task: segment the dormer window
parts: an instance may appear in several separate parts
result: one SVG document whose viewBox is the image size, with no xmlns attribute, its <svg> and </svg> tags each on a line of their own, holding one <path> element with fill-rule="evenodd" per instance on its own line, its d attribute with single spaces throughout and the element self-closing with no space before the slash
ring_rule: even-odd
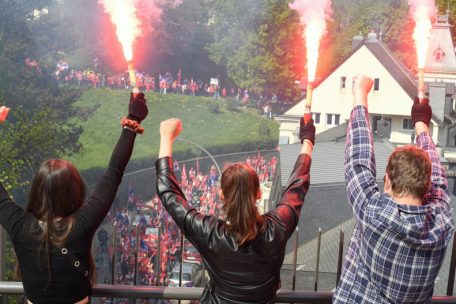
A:
<svg viewBox="0 0 456 304">
<path fill-rule="evenodd" d="M 433 54 L 435 61 L 440 62 L 442 61 L 444 56 L 445 56 L 445 52 L 440 48 L 440 45 L 434 52 Z"/>
</svg>

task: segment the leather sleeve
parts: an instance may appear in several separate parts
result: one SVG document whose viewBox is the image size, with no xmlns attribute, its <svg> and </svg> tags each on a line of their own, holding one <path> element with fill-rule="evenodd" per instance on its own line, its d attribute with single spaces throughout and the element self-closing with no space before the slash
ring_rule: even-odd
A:
<svg viewBox="0 0 456 304">
<path fill-rule="evenodd" d="M 285 231 L 284 239 L 288 239 L 292 234 L 298 223 L 302 206 L 310 184 L 310 173 L 311 159 L 309 155 L 305 154 L 300 154 L 295 164 L 292 174 L 291 174 L 283 192 L 280 202 L 277 204 L 276 208 L 270 211 L 266 214 L 267 218 L 273 221 L 275 226 L 280 227 Z M 277 234 L 268 236 L 270 239 L 279 237 Z"/>
<path fill-rule="evenodd" d="M 163 205 L 187 238 L 193 242 L 195 246 L 199 247 L 198 244 L 207 241 L 207 237 L 209 233 L 215 225 L 217 221 L 216 217 L 204 215 L 200 213 L 188 203 L 177 181 L 173 171 L 172 158 L 170 157 L 164 157 L 156 160 L 157 184 L 157 193 Z"/>
</svg>

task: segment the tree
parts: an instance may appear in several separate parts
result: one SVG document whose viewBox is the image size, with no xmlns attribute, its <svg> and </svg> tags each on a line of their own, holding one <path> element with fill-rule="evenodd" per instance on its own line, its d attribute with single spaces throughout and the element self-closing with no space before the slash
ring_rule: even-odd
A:
<svg viewBox="0 0 456 304">
<path fill-rule="evenodd" d="M 55 58 L 57 51 L 52 29 L 46 32 L 36 31 L 44 28 L 50 18 L 49 13 L 52 9 L 53 1 L 35 1 L 19 0 L 0 2 L 0 101 L 12 108 L 8 122 L 0 128 L 0 160 L 2 167 L 0 174 L 0 180 L 10 189 L 16 189 L 27 184 L 31 174 L 45 158 L 64 156 L 79 150 L 78 138 L 82 130 L 71 122 L 71 118 L 76 115 L 83 117 L 87 115 L 89 109 L 80 109 L 73 106 L 80 96 L 80 92 L 73 89 L 60 88 L 53 78 L 54 62 L 48 58 Z M 48 65 L 44 64 L 48 59 L 52 63 Z M 67 40 L 71 40 L 71 36 L 67 36 Z"/>
<path fill-rule="evenodd" d="M 254 89 L 255 91 L 276 94 L 285 99 L 293 98 L 298 92 L 294 84 L 295 80 L 300 79 L 304 65 L 302 44 L 295 43 L 302 40 L 297 14 L 289 9 L 287 1 L 215 1 L 211 17 L 211 25 L 215 42 L 207 46 L 210 57 L 215 63 L 226 66 L 228 76 L 237 86 Z"/>
</svg>

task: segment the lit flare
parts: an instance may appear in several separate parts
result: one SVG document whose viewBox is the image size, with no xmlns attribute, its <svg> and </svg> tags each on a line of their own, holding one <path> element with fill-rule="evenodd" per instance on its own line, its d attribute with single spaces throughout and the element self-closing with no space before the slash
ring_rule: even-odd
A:
<svg viewBox="0 0 456 304">
<path fill-rule="evenodd" d="M 425 94 L 424 69 L 429 48 L 429 39 L 432 28 L 432 23 L 431 19 L 435 16 L 436 9 L 435 4 L 435 0 L 409 0 L 410 10 L 410 14 L 415 23 L 415 27 L 413 35 L 417 55 L 418 73 L 418 96 L 421 100 L 424 98 Z"/>
<path fill-rule="evenodd" d="M 313 0 L 294 0 L 289 6 L 300 14 L 300 22 L 305 27 L 304 36 L 306 43 L 307 64 L 308 80 L 308 86 L 304 119 L 307 123 L 311 116 L 311 107 L 313 87 L 313 83 L 315 80 L 319 54 L 320 41 L 326 31 L 326 20 L 329 19 L 332 13 L 331 4 L 331 0 L 321 0 L 317 1 Z"/>
</svg>

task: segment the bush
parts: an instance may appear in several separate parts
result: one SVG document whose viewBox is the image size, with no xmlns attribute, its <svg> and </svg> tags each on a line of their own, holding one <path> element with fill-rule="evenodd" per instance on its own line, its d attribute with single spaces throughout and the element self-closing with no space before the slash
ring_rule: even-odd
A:
<svg viewBox="0 0 456 304">
<path fill-rule="evenodd" d="M 233 112 L 239 112 L 238 105 L 236 101 L 236 100 L 232 99 L 234 100 L 228 100 L 227 103 L 227 110 Z"/>
<path fill-rule="evenodd" d="M 261 136 L 269 136 L 271 135 L 271 131 L 267 123 L 266 122 L 262 122 L 259 126 L 259 130 L 258 131 Z"/>
<path fill-rule="evenodd" d="M 214 114 L 219 114 L 220 112 L 220 105 L 215 101 L 211 102 L 210 102 L 207 104 L 209 112 L 213 113 Z"/>
</svg>

